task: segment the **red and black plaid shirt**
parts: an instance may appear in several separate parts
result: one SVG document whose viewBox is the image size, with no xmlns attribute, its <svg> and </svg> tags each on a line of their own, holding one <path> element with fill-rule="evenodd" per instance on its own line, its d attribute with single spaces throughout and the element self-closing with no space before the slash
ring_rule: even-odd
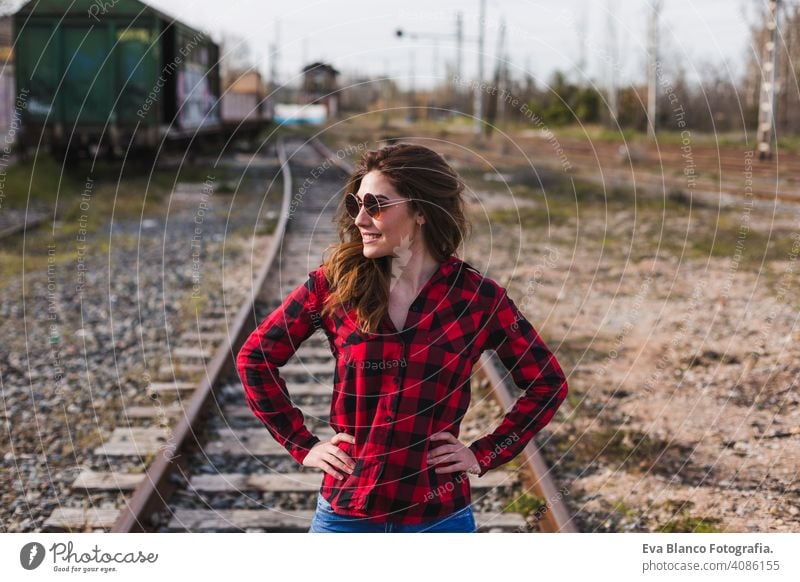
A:
<svg viewBox="0 0 800 582">
<path fill-rule="evenodd" d="M 427 452 L 445 443 L 428 439 L 433 433 L 447 431 L 458 437 L 460 423 L 470 403 L 470 379 L 472 368 L 484 350 L 493 349 L 510 372 L 517 386 L 525 391 L 493 432 L 469 444 L 481 467 L 480 476 L 512 459 L 552 418 L 568 392 L 565 374 L 548 348 L 502 287 L 453 255 L 444 261 L 411 305 L 403 331 L 397 331 L 387 313 L 377 333 L 363 333 L 355 327 L 355 313 L 340 306 L 328 317 L 319 316 L 328 291 L 323 265 L 309 273 L 309 279 L 291 292 L 280 307 L 271 313 L 250 336 L 237 356 L 237 369 L 245 388 L 247 403 L 271 434 L 300 464 L 318 439 L 305 427 L 303 413 L 290 401 L 285 382 L 278 370 L 317 328 L 323 329 L 336 360 L 329 422 L 334 431 L 354 435 L 355 445 L 343 441 L 337 444 L 353 458 L 356 469 L 339 481 L 325 472 L 320 492 L 337 513 L 380 521 L 412 524 L 443 517 L 471 503 L 469 480 L 465 471 L 439 474 L 426 461 Z"/>
</svg>

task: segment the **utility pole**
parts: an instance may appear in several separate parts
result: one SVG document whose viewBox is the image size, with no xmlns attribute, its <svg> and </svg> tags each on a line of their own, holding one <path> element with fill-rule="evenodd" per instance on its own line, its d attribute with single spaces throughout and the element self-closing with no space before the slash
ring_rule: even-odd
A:
<svg viewBox="0 0 800 582">
<path fill-rule="evenodd" d="M 496 62 L 492 92 L 488 97 L 488 101 L 486 114 L 485 133 L 486 139 L 490 138 L 496 122 L 497 118 L 498 107 L 502 108 L 502 92 L 501 88 L 504 84 L 503 74 L 504 69 L 505 36 L 506 28 L 504 20 L 500 26 L 497 49 Z M 501 92 L 500 96 L 497 92 Z"/>
<path fill-rule="evenodd" d="M 463 46 L 464 41 L 463 26 L 463 14 L 458 11 L 456 18 L 456 34 L 457 46 L 456 69 L 456 74 L 460 81 L 461 80 L 462 72 Z"/>
<path fill-rule="evenodd" d="M 455 109 L 461 111 L 463 105 L 462 98 L 462 93 L 460 85 L 463 81 L 462 77 L 463 69 L 462 65 L 463 59 L 463 44 L 464 40 L 463 27 L 463 14 L 459 11 L 456 16 L 456 38 L 457 44 L 456 67 L 455 75 L 458 80 L 454 85 L 455 89 Z"/>
<path fill-rule="evenodd" d="M 506 93 L 501 93 L 502 101 L 501 99 L 499 110 L 499 126 L 505 130 L 507 116 L 506 97 L 512 90 L 512 84 L 510 72 L 510 56 L 504 45 L 504 61 L 502 65 L 502 85 L 503 89 Z"/>
<path fill-rule="evenodd" d="M 777 72 L 777 50 L 778 34 L 779 0 L 769 0 L 769 5 L 767 19 L 767 26 L 768 36 L 764 46 L 761 66 L 762 70 L 762 79 L 759 103 L 759 118 L 757 135 L 759 160 L 771 159 L 773 142 L 774 138 Z"/>
<path fill-rule="evenodd" d="M 658 59 L 659 37 L 659 15 L 662 4 L 662 0 L 651 0 L 651 8 L 649 22 L 648 55 L 648 136 L 655 139 L 657 106 L 657 81 Z"/>
<path fill-rule="evenodd" d="M 458 108 L 461 104 L 461 91 L 459 85 L 463 80 L 461 76 L 463 71 L 463 44 L 465 40 L 473 43 L 477 40 L 473 37 L 465 38 L 463 32 L 463 20 L 462 15 L 459 11 L 456 18 L 456 29 L 455 34 L 425 33 L 419 33 L 409 32 L 402 29 L 396 29 L 395 36 L 399 39 L 406 38 L 417 40 L 431 40 L 433 43 L 434 77 L 437 79 L 440 67 L 439 50 L 439 41 L 456 41 L 457 47 L 456 74 L 459 80 L 456 84 L 455 94 Z M 434 85 L 434 107 L 435 105 L 435 87 Z"/>
<path fill-rule="evenodd" d="M 390 91 L 389 84 L 391 78 L 389 60 L 385 58 L 384 63 L 385 76 L 381 83 L 382 103 L 382 116 L 381 129 L 385 130 L 389 128 L 389 89 Z"/>
<path fill-rule="evenodd" d="M 575 81 L 577 85 L 583 85 L 588 76 L 587 69 L 587 61 L 588 21 L 588 17 L 589 11 L 585 9 L 576 25 L 576 30 L 578 34 L 578 60 L 576 64 L 576 71 L 577 73 Z"/>
<path fill-rule="evenodd" d="M 430 92 L 432 108 L 426 101 L 425 114 L 426 119 L 430 119 L 432 116 L 435 120 L 439 115 L 438 107 L 437 88 L 442 78 L 447 76 L 443 74 L 440 78 L 439 63 L 439 45 L 438 38 L 433 38 L 434 48 L 433 46 L 434 54 L 433 61 L 434 75 L 433 74 L 434 82 Z"/>
<path fill-rule="evenodd" d="M 413 123 L 417 119 L 415 107 L 415 58 L 414 49 L 412 48 L 409 54 L 410 59 L 409 66 L 409 111 L 407 117 L 408 121 Z"/>
<path fill-rule="evenodd" d="M 618 109 L 616 75 L 618 63 L 616 24 L 614 18 L 615 6 L 612 5 L 612 1 L 608 0 L 606 4 L 607 18 L 607 46 L 610 59 L 607 68 L 607 98 L 609 113 L 609 128 L 613 129 L 618 123 Z"/>
<path fill-rule="evenodd" d="M 485 0 L 479 0 L 480 4 L 478 47 L 478 76 L 476 86 L 474 92 L 474 134 L 476 143 L 480 143 L 481 139 L 482 113 L 483 96 L 482 95 L 483 90 L 482 86 L 484 77 L 484 62 L 483 55 L 484 51 L 485 29 Z"/>
<path fill-rule="evenodd" d="M 269 93 L 276 91 L 279 85 L 278 72 L 279 51 L 280 43 L 280 22 L 276 20 L 275 27 L 275 37 L 273 42 L 270 46 L 270 59 L 269 82 Z"/>
</svg>

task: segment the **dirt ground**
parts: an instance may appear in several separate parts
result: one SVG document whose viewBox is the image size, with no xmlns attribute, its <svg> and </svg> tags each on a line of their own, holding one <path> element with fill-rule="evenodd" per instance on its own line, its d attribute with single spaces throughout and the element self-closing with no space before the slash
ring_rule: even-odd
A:
<svg viewBox="0 0 800 582">
<path fill-rule="evenodd" d="M 613 214 L 589 202 L 556 227 L 525 224 L 525 219 L 488 220 L 492 234 L 481 228 L 473 247 L 499 249 L 493 272 L 512 277 L 508 286 L 570 371 L 571 396 L 560 422 L 553 423 L 550 438 L 542 439 L 547 455 L 570 490 L 569 502 L 584 531 L 800 531 L 800 498 L 797 485 L 800 450 L 797 375 L 800 369 L 797 290 L 800 208 L 783 208 L 779 219 L 767 203 L 750 209 L 745 199 L 724 208 L 704 208 L 690 214 L 685 208 L 670 208 L 662 213 L 654 204 L 630 202 L 613 206 Z M 735 228 L 723 228 L 716 250 L 713 226 L 738 222 L 749 226 L 743 237 Z M 726 252 L 736 231 L 736 244 Z"/>
<path fill-rule="evenodd" d="M 596 161 L 564 152 L 570 168 L 533 154 L 543 148 L 519 140 L 517 149 L 496 144 L 476 150 L 468 134 L 416 134 L 412 140 L 441 151 L 465 178 L 473 230 L 463 257 L 484 273 L 507 286 L 512 297 L 540 333 L 569 375 L 570 395 L 554 420 L 539 436 L 540 445 L 559 483 L 570 492 L 565 498 L 581 531 L 800 532 L 800 453 L 798 283 L 800 244 L 800 206 L 749 195 L 746 154 L 739 172 L 728 165 L 724 181 L 709 179 L 702 193 L 686 186 L 679 156 L 631 173 L 630 181 L 598 179 Z M 369 132 L 357 127 L 353 134 L 336 136 L 337 144 L 367 139 Z M 763 171 L 755 182 L 764 190 Z M 737 158 L 737 152 L 727 152 L 726 160 Z"/>
</svg>

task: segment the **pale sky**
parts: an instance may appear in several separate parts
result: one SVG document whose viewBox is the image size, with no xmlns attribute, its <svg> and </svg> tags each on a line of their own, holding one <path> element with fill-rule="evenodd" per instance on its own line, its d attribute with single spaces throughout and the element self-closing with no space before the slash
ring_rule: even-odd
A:
<svg viewBox="0 0 800 582">
<path fill-rule="evenodd" d="M 464 35 L 477 38 L 480 0 L 404 0 L 397 2 L 354 0 L 294 0 L 290 2 L 255 0 L 149 0 L 149 4 L 208 32 L 218 41 L 223 33 L 235 34 L 247 39 L 263 73 L 269 71 L 269 46 L 279 32 L 280 48 L 278 67 L 281 83 L 291 82 L 305 63 L 323 59 L 344 73 L 389 74 L 406 87 L 413 67 L 416 87 L 429 86 L 435 78 L 446 79 L 445 62 L 456 62 L 456 42 L 450 39 L 396 39 L 395 30 L 400 27 L 411 33 L 455 36 L 456 11 L 464 11 Z M 491 78 L 497 51 L 499 22 L 505 18 L 507 46 L 513 76 L 520 78 L 528 71 L 541 83 L 546 83 L 556 69 L 571 71 L 577 77 L 582 50 L 586 55 L 586 76 L 604 83 L 610 63 L 617 63 L 619 81 L 644 81 L 648 0 L 486 0 L 485 80 Z M 663 0 L 661 23 L 662 54 L 667 64 L 681 64 L 692 77 L 709 64 L 735 77 L 741 74 L 749 46 L 749 25 L 763 0 Z M 476 78 L 478 51 L 477 42 L 464 42 L 463 77 Z M 608 29 L 616 28 L 618 58 L 610 50 Z M 613 25 L 609 24 L 609 12 L 613 13 Z"/>
</svg>

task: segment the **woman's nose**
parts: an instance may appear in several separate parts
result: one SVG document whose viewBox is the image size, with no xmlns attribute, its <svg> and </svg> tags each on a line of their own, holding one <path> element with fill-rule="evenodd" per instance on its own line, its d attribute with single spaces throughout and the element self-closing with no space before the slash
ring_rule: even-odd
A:
<svg viewBox="0 0 800 582">
<path fill-rule="evenodd" d="M 366 211 L 363 205 L 359 208 L 359 212 L 354 222 L 358 226 L 363 226 L 365 227 L 371 225 L 371 218 Z"/>
</svg>

